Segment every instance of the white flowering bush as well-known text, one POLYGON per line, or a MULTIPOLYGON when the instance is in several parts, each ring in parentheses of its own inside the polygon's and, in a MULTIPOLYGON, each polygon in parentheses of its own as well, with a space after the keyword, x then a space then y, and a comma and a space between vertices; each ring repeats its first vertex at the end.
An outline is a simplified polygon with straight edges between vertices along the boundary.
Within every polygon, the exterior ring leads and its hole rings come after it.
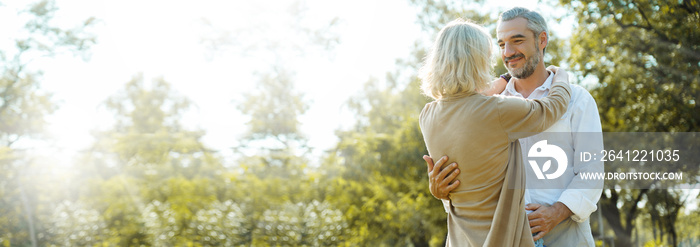
POLYGON ((176 216, 169 203, 165 203, 155 200, 145 206, 142 213, 142 217, 144 228, 144 232, 149 242, 154 246, 171 246, 176 244, 175 235, 180 236, 181 231, 181 227, 177 222, 176 216))
POLYGON ((106 224, 97 210, 90 209, 86 208, 81 204, 68 201, 63 201, 55 208, 50 221, 52 226, 48 231, 53 237, 53 243, 62 246, 92 246, 102 241, 95 236, 105 236, 107 232, 106 224))
POLYGON ((253 234, 255 239, 269 245, 294 246, 329 246, 338 245, 341 241, 340 236, 342 236, 348 225, 344 219, 341 211, 332 209, 327 202, 320 202, 315 200, 308 204, 300 203, 286 203, 274 211, 270 209, 264 211, 261 218, 257 223, 253 234))
POLYGON ((242 206, 230 200, 223 202, 214 202, 209 208, 203 209, 198 211, 190 223, 189 228, 193 230, 198 242, 204 246, 232 246, 243 245, 250 240, 251 224, 244 214, 242 206))

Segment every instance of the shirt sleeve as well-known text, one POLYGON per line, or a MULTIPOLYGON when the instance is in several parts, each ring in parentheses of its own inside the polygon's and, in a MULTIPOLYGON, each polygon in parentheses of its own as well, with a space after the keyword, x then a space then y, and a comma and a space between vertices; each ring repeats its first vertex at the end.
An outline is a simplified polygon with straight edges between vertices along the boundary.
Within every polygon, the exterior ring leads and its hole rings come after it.
POLYGON ((584 88, 577 88, 574 101, 579 101, 571 103, 575 104, 572 114, 571 121, 574 152, 573 165, 574 176, 572 181, 562 193, 558 200, 567 206, 574 214, 570 217, 577 222, 583 222, 589 218, 592 212, 597 209, 597 203, 601 196, 603 185, 603 180, 586 180, 582 178, 581 173, 600 173, 604 172, 604 165, 602 161, 598 160, 582 161, 580 156, 582 152, 599 153, 603 148, 603 141, 601 124, 597 106, 591 95, 584 88))
POLYGON ((443 203, 443 207, 445 211, 445 212, 449 214, 451 205, 450 202, 450 200, 441 199, 442 203, 443 203))
POLYGON ((568 82, 554 80, 550 92, 547 96, 541 99, 534 100, 530 100, 514 97, 502 97, 499 102, 498 107, 499 120, 508 136, 510 142, 536 134, 545 130, 551 126, 566 112, 571 96, 571 89, 568 82))

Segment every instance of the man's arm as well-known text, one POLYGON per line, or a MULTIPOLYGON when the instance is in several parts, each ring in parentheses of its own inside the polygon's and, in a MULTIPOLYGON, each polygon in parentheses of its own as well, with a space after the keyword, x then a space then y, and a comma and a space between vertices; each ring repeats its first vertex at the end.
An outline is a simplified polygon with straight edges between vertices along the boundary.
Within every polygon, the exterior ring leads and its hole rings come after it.
POLYGON ((572 116, 572 131, 575 154, 573 158, 573 169, 575 176, 567 188, 561 195, 558 200, 567 206, 574 214, 570 217, 577 222, 582 222, 588 219, 593 212, 597 209, 597 203, 600 198, 603 187, 603 180, 586 180, 582 178, 581 173, 600 173, 604 172, 604 163, 600 160, 593 160, 585 162, 581 161, 580 154, 584 152, 597 153, 604 149, 603 144, 602 130, 597 106, 591 95, 583 89, 579 87, 581 95, 578 97, 581 103, 577 104, 572 116))
POLYGON ((577 222, 582 222, 588 219, 591 213, 596 210, 603 186, 603 180, 585 180, 580 176, 582 172, 588 173, 603 172, 603 161, 596 161, 582 162, 579 156, 582 152, 598 153, 603 148, 602 133, 597 107, 592 97, 580 87, 577 93, 577 97, 572 114, 572 134, 574 150, 573 164, 574 178, 562 193, 557 202, 550 206, 538 204, 528 204, 525 209, 535 211, 528 215, 532 233, 538 233, 533 237, 536 241, 544 236, 562 221, 570 217, 577 222))

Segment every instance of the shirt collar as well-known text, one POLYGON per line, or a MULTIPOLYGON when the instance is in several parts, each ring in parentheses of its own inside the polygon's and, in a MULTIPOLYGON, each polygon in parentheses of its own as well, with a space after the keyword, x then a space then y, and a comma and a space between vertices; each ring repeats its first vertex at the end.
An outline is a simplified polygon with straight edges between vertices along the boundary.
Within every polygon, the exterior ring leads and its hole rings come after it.
MULTIPOLYGON (((532 93, 539 92, 548 92, 551 88, 552 83, 553 81, 554 73, 549 73, 549 75, 543 84, 535 89, 532 93)), ((505 89, 501 94, 501 95, 510 96, 518 96, 523 97, 520 93, 516 91, 514 84, 511 79, 507 84, 505 89)))

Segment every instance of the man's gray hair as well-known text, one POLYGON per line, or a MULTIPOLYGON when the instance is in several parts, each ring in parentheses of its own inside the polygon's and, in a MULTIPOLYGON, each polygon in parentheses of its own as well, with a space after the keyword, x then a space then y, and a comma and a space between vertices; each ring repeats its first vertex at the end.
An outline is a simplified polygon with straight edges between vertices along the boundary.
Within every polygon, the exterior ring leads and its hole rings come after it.
MULTIPOLYGON (((541 32, 545 32, 548 42, 549 40, 549 33, 547 25, 543 17, 538 13, 529 9, 521 7, 514 7, 500 14, 498 22, 499 26, 503 21, 509 21, 516 18, 525 18, 528 22, 527 27, 532 31, 536 39, 541 32)), ((546 49, 546 45, 543 50, 543 54, 546 49)))

